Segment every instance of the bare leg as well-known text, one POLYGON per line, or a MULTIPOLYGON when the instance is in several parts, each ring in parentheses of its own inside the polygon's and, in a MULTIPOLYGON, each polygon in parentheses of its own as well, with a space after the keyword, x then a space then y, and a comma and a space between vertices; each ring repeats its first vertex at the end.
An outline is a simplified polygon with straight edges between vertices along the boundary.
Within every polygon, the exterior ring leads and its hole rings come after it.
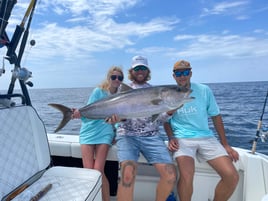
POLYGON ((109 145, 105 144, 102 144, 98 145, 81 145, 82 157, 83 163, 83 167, 86 168, 95 169, 100 171, 102 175, 102 200, 105 201, 110 201, 110 192, 109 183, 107 177, 105 176, 104 169, 105 163, 107 156, 109 148, 109 145), (94 152, 95 154, 95 160, 94 157, 94 152))
POLYGON ((102 200, 105 201, 110 201, 110 191, 109 182, 104 172, 104 168, 107 156, 109 149, 109 145, 105 144, 98 144, 100 145, 96 145, 96 153, 95 160, 94 169, 99 170, 102 174, 102 200))
POLYGON ((133 197, 135 180, 137 164, 133 161, 125 161, 121 163, 121 177, 120 181, 118 185, 117 200, 118 201, 133 201, 133 197))
POLYGON ((172 191, 174 187, 176 180, 176 170, 174 165, 172 164, 154 164, 155 168, 156 168, 160 175, 160 179, 157 186, 156 193, 156 201, 166 201, 167 198, 172 191))
POLYGON ((177 189, 179 196, 180 201, 191 201, 191 199, 193 192, 193 180, 195 168, 194 167, 194 160, 192 157, 186 156, 179 156, 181 157, 177 157, 176 159, 180 174, 177 186, 177 189))
POLYGON ((110 201, 110 189, 109 182, 107 178, 103 172, 102 177, 102 200, 105 201, 110 201))
POLYGON ((214 201, 226 201, 230 198, 234 191, 236 187, 239 180, 239 176, 237 171, 232 163, 231 159, 226 156, 224 156, 208 161, 208 162, 218 173, 220 175, 221 179, 217 185, 215 189, 215 192, 214 201))
POLYGON ((89 168, 93 169, 94 168, 94 164, 95 160, 94 159, 95 145, 90 145, 82 144, 81 146, 82 160, 84 169, 85 168, 89 168))

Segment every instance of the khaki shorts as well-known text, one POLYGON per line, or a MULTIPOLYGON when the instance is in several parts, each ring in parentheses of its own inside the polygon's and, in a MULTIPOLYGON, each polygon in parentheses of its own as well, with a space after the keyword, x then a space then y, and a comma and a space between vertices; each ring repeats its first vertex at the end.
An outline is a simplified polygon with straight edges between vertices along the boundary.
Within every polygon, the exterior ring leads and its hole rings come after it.
POLYGON ((174 159, 181 156, 189 156, 193 158, 195 158, 196 157, 198 161, 208 161, 216 158, 222 156, 228 156, 228 154, 224 148, 216 138, 217 137, 211 137, 209 138, 195 138, 187 139, 189 138, 178 139, 179 145, 179 149, 175 152, 173 154, 173 159, 174 159))

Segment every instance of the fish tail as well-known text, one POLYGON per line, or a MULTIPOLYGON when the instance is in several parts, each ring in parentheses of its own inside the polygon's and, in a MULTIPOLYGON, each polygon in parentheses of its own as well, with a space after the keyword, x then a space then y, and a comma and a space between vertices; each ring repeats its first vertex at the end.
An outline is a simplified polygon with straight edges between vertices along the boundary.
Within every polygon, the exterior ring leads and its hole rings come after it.
POLYGON ((63 128, 72 118, 72 109, 60 104, 51 103, 49 104, 48 105, 57 109, 62 112, 63 116, 63 117, 60 123, 54 132, 56 133, 57 132, 63 128))

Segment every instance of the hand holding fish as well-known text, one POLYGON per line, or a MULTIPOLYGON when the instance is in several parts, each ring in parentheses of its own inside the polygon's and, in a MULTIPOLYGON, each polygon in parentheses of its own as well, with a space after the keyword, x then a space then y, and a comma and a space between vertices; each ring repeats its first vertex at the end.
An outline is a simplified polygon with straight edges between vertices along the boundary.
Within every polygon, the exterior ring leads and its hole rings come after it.
POLYGON ((176 113, 177 109, 176 107, 176 109, 165 112, 170 116, 172 116, 175 111, 176 113))
POLYGON ((76 119, 81 118, 81 115, 79 110, 75 108, 72 108, 72 119, 76 119))
POLYGON ((119 122, 122 120, 116 115, 112 115, 112 116, 105 119, 106 122, 110 124, 114 124, 119 122))

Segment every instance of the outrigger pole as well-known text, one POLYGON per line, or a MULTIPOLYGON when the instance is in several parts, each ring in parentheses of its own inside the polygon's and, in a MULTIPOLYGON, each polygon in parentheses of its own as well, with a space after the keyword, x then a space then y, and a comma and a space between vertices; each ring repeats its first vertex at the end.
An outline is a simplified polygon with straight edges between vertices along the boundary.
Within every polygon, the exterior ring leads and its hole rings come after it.
POLYGON ((255 138, 253 142, 252 148, 252 152, 250 153, 255 154, 257 142, 260 136, 260 130, 262 125, 262 121, 265 110, 267 100, 268 94, 268 89, 267 92, 263 107, 262 113, 260 117, 260 120, 258 122, 256 134, 255 138))

